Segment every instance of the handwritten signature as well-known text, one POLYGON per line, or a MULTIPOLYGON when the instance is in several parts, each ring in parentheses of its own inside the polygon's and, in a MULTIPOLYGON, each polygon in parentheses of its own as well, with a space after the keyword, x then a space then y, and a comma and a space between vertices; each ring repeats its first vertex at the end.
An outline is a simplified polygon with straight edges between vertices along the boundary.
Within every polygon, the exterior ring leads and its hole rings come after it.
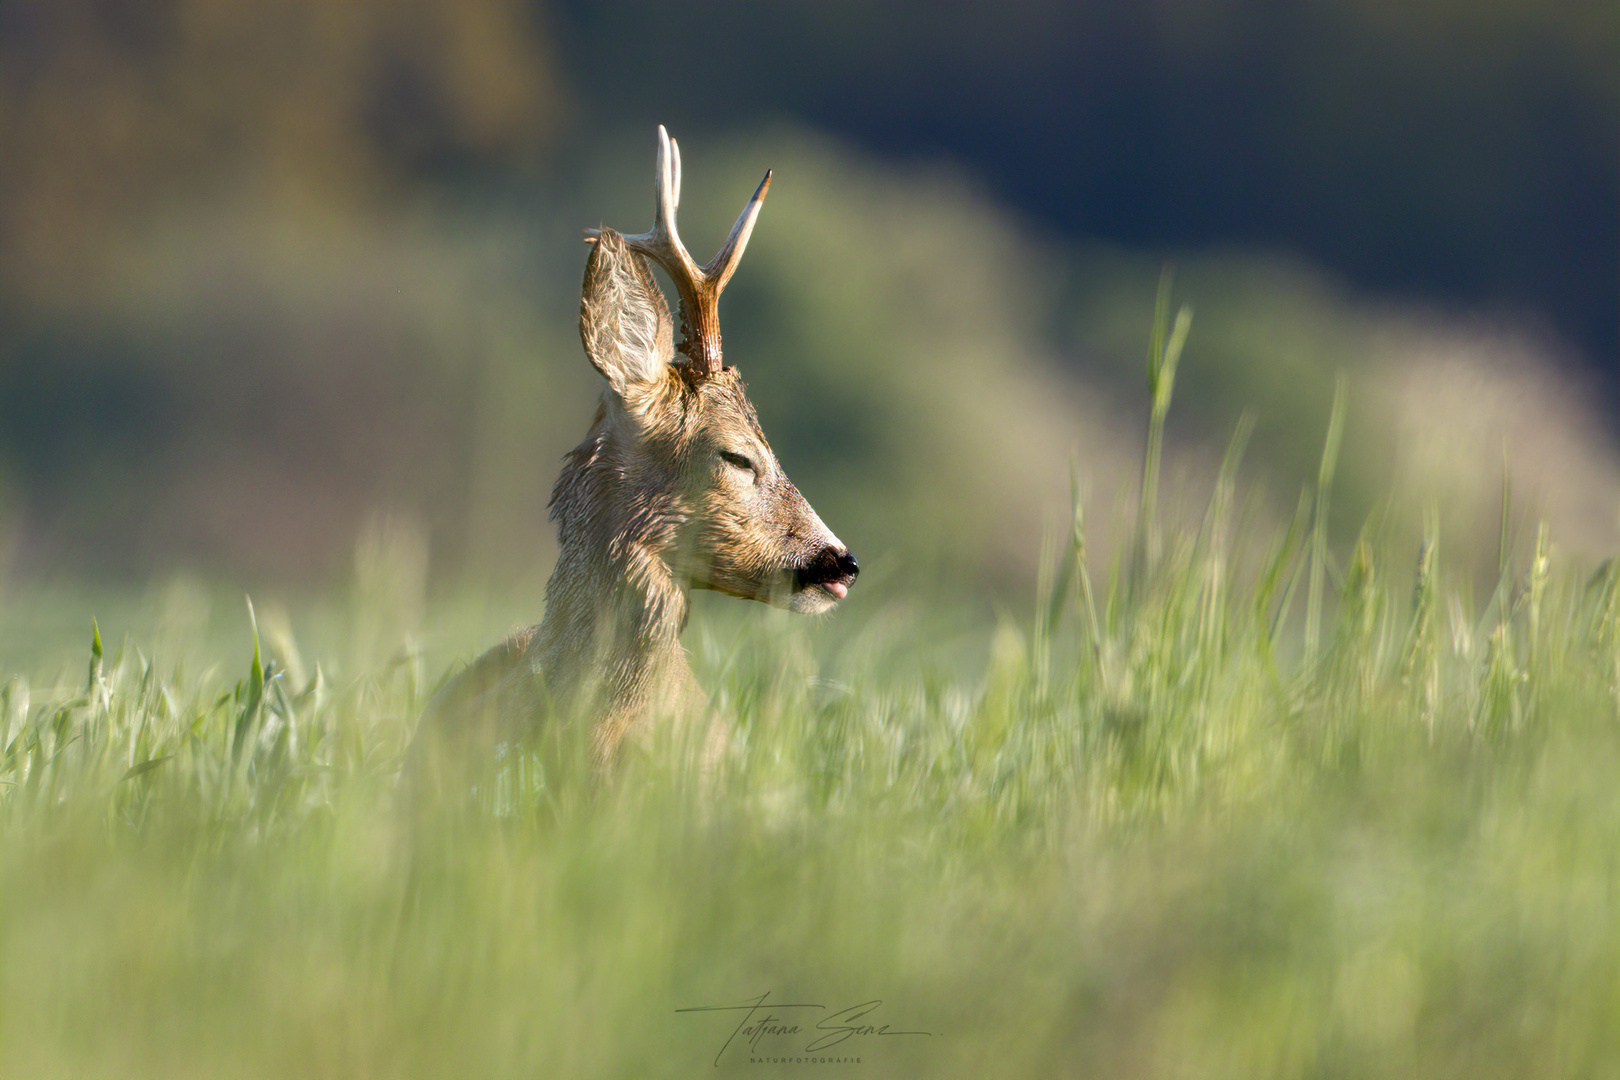
POLYGON ((811 1037, 802 1052, 811 1053, 828 1048, 858 1036, 892 1036, 909 1035, 932 1036, 933 1032, 910 1030, 894 1030, 890 1024, 878 1024, 867 1022, 872 1013, 884 1003, 878 998, 832 1012, 819 1003, 767 1003, 771 992, 766 992, 758 997, 731 1004, 701 1006, 677 1009, 676 1013, 740 1012, 739 1022, 722 1045, 714 1060, 716 1068, 725 1052, 740 1035, 753 1051, 766 1036, 788 1036, 807 1035, 811 1037), (811 1027, 809 1018, 800 1013, 791 1018, 787 1015, 790 1010, 816 1010, 829 1014, 818 1018, 811 1027))

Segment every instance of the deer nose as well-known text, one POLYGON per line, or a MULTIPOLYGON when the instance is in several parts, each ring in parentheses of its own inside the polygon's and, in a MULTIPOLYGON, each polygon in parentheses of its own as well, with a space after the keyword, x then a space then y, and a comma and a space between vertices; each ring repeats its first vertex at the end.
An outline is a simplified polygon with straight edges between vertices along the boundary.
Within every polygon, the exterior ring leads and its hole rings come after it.
POLYGON ((858 564, 853 555, 845 549, 828 545, 820 550, 814 559, 796 572, 798 588, 820 585, 827 587, 841 598, 848 585, 852 583, 859 570, 858 564))

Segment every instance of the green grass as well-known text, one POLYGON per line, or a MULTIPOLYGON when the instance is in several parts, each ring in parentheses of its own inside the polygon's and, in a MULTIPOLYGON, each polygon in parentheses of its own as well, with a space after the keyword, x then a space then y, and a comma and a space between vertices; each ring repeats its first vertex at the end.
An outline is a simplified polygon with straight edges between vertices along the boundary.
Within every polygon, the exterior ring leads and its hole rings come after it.
MULTIPOLYGON (((1620 569, 1584 574, 1557 559, 1543 530, 1517 561, 1504 524, 1500 580, 1486 592, 1448 572, 1442 539, 1366 534, 1336 561, 1324 530, 1342 417, 1336 407, 1318 479, 1289 529, 1273 537, 1240 513, 1241 425, 1204 516, 1182 525, 1146 500, 1127 549, 1109 568, 1090 565, 1083 519, 1049 552, 1032 615, 997 628, 984 651, 893 597, 814 623, 737 605, 704 607, 687 637, 701 678, 736 730, 731 755, 714 777, 697 776, 679 745, 654 745, 604 784, 584 765, 509 752, 465 805, 405 808, 394 782, 418 709, 443 668, 406 642, 309 663, 285 630, 229 649, 216 635, 171 633, 154 656, 134 640, 58 679, 14 675, 0 693, 0 1066, 5 1075, 709 1075, 1495 1076, 1620 1075, 1620 569), (677 1012, 769 993, 773 1002, 822 1004, 790 1021, 881 998, 869 1021, 931 1034, 857 1037, 812 1056, 859 1056, 861 1064, 755 1065, 733 1015, 677 1012)), ((1160 433, 1186 328, 1161 305, 1151 366, 1154 404, 1142 490, 1156 492, 1160 433)), ((360 591, 350 618, 376 643, 388 604, 360 591)), ((755 1054, 799 1056, 815 1034, 763 1037, 755 1054)), ((7 609, 0 633, 20 642, 36 613, 7 609)))

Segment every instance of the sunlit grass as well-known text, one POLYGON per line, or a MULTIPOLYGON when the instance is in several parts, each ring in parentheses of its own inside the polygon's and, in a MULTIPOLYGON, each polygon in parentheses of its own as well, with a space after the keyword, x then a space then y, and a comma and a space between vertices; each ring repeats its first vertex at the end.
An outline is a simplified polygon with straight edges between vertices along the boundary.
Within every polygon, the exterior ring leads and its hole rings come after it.
MULTIPOLYGON (((1090 560, 1083 517, 1049 551, 1032 614, 995 630, 986 657, 899 601, 811 625, 755 609, 707 620, 687 635, 700 676, 735 732, 727 760, 706 777, 674 738, 640 751, 608 782, 582 762, 509 749, 464 803, 405 805, 395 781, 419 708, 441 674, 409 640, 387 641, 389 598, 358 588, 352 618, 372 645, 325 664, 282 625, 234 651, 208 640, 94 645, 69 675, 13 674, 0 696, 0 1070, 13 1075, 651 1075, 762 1072, 749 1056, 801 1056, 815 1034, 727 1040, 735 1015, 676 1012, 759 997, 839 1008, 882 999, 871 1020, 927 1035, 855 1036, 818 1056, 858 1056, 869 1075, 1599 1075, 1620 1072, 1620 569, 1587 574, 1561 562, 1545 529, 1516 553, 1505 491, 1499 581, 1483 591, 1448 570, 1443 536, 1389 537, 1373 522, 1348 552, 1331 551, 1324 528, 1342 425, 1342 391, 1313 489, 1280 535, 1261 534, 1241 515, 1241 424, 1203 516, 1182 525, 1156 507, 1159 446, 1186 326, 1161 302, 1151 361, 1154 407, 1133 542, 1107 567, 1090 560)), ((385 537, 365 557, 397 570, 385 537)), ((11 611, 7 634, 25 634, 29 613, 11 611)))

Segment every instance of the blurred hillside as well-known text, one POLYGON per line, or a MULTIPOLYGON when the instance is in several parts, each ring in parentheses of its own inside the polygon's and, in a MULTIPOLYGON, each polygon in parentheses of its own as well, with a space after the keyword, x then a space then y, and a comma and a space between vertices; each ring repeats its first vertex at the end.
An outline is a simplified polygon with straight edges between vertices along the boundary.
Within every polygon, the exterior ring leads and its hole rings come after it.
POLYGON ((1311 258, 1359 289, 1544 321, 1612 373, 1620 352, 1620 80, 1620 6, 1583 0, 1182 0, 1028 0, 999 4, 965 0, 759 5, 740 0, 599 4, 563 0, 553 24, 584 116, 718 134, 762 116, 785 116, 834 134, 885 160, 958 161, 1043 230, 1136 248, 1277 247, 1311 258), (657 64, 602 65, 603 49, 626 57, 671 56, 700 78, 702 93, 669 94, 670 72, 657 64))
POLYGON ((744 370, 775 448, 803 491, 868 564, 936 581, 963 570, 993 582, 1026 583, 1043 523, 1063 511, 1075 451, 1100 528, 1134 483, 1144 405, 1142 362, 1161 257, 1178 252, 1177 298, 1197 309, 1175 413, 1170 474, 1196 499, 1242 409, 1258 415, 1251 466, 1275 495, 1252 512, 1283 518, 1315 471, 1335 371, 1351 373, 1352 401, 1338 523, 1351 536, 1371 514, 1399 525, 1434 499, 1466 562, 1470 535, 1495 538, 1504 444, 1521 506, 1549 515, 1561 542, 1594 556, 1613 546, 1620 485, 1600 374, 1588 374, 1616 295, 1612 177, 1594 195, 1585 166, 1612 157, 1616 82, 1591 51, 1602 17, 1504 3, 1484 13, 1341 4, 1349 54, 1373 41, 1399 54, 1406 83, 1324 71, 1284 33, 1255 31, 1258 7, 1159 6, 1125 18, 1095 7, 1017 6, 989 34, 985 7, 936 20, 906 53, 891 50, 911 8, 815 9, 748 20, 729 5, 585 7, 499 4, 37 4, 0 1, 0 425, 0 573, 140 580, 188 566, 244 580, 316 585, 345 577, 356 537, 382 515, 422 534, 437 578, 533 584, 550 565, 544 505, 561 454, 582 435, 599 382, 582 358, 574 328, 585 224, 641 229, 649 221, 653 123, 668 122, 687 150, 682 227, 694 251, 714 245, 766 165, 778 176, 748 256, 723 305, 728 359, 744 370), (1200 123, 1199 72, 1259 56, 1246 137, 1200 123), (1477 118, 1442 147, 1421 137, 1438 116, 1418 89, 1444 84, 1477 118), (667 75, 626 59, 663 51, 705 76, 704 95, 667 93, 667 75), (1545 149, 1546 183, 1469 155, 1488 142, 1493 153, 1545 149), (1405 87, 1415 95, 1400 140, 1369 120, 1405 87), (1039 141, 1097 150, 1085 169, 1029 156, 1039 141), (1099 163, 1125 147, 1159 183, 1143 189, 1099 163), (1343 164, 1375 150, 1393 184, 1343 164), (1256 143, 1298 151, 1282 169, 1256 143), (1140 47, 1096 63, 1107 40, 1140 47))

